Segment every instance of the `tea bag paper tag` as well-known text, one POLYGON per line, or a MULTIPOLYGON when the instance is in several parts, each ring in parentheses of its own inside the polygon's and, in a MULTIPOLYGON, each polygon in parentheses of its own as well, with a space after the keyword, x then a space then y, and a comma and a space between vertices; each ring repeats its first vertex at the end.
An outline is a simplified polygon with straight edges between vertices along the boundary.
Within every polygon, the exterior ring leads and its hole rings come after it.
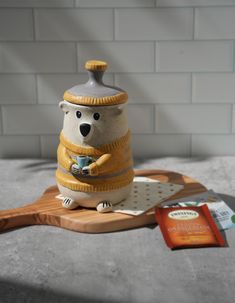
MULTIPOLYGON (((217 202, 221 202, 223 201, 219 195, 217 194, 212 190, 210 190, 197 194, 189 196, 182 198, 166 201, 168 202, 164 203, 162 204, 168 206, 179 204, 177 203, 186 203, 191 202, 190 206, 198 206, 199 203, 208 202, 206 203, 217 202)), ((189 204, 188 205, 189 207, 189 204)))
POLYGON ((152 179, 144 177, 135 177, 133 183, 132 190, 128 198, 124 200, 118 204, 113 206, 113 211, 115 212, 133 215, 136 216, 140 215, 172 196, 184 188, 184 186, 176 184, 168 183, 162 183, 157 180, 152 179))

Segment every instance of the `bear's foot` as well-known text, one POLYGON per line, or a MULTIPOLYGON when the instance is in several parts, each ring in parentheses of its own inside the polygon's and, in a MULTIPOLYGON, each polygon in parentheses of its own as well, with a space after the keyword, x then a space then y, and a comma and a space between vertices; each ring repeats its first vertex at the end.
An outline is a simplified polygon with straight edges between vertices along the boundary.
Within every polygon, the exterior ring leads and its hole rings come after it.
POLYGON ((104 213, 113 211, 112 210, 112 203, 108 201, 103 201, 99 203, 96 208, 99 213, 104 213))
POLYGON ((63 199, 62 206, 65 208, 70 209, 74 209, 78 207, 79 205, 77 202, 70 198, 66 197, 63 199))

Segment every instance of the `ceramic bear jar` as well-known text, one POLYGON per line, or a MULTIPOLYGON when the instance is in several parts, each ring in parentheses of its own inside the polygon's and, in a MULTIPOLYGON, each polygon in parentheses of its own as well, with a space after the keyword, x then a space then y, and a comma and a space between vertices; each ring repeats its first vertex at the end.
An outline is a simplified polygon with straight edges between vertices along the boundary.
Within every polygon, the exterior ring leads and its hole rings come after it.
POLYGON ((119 88, 105 85, 102 80, 103 74, 107 67, 107 63, 100 61, 88 61, 85 66, 89 77, 87 84, 77 85, 68 90, 64 94, 64 100, 60 102, 59 106, 64 111, 64 118, 63 129, 60 135, 60 142, 57 153, 58 159, 58 167, 56 172, 56 176, 58 187, 63 197, 62 203, 65 208, 72 209, 76 208, 80 206, 91 208, 95 208, 100 212, 107 212, 112 210, 112 206, 120 202, 128 196, 131 190, 134 176, 133 167, 132 153, 130 145, 130 132, 128 128, 126 105, 128 97, 126 92, 119 88))

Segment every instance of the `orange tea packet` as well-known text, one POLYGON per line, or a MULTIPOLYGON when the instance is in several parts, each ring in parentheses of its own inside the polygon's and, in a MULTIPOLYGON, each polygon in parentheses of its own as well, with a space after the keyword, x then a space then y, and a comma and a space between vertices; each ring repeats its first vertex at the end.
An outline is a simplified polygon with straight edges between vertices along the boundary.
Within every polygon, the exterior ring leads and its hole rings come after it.
POLYGON ((225 246, 225 242, 216 225, 211 215, 207 205, 199 206, 180 207, 158 208, 156 210, 156 219, 159 225, 164 238, 166 243, 171 249, 182 248, 198 247, 221 246, 225 246))

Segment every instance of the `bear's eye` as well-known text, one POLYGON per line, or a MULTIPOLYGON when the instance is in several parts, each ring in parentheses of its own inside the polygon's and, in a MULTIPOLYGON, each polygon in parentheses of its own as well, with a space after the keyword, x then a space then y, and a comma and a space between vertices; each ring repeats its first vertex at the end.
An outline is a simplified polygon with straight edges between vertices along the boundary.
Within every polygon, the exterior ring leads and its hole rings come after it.
POLYGON ((94 112, 93 117, 95 120, 99 120, 100 116, 100 114, 99 113, 95 113, 94 112))
POLYGON ((77 118, 81 118, 82 114, 80 111, 76 111, 76 114, 77 118))

